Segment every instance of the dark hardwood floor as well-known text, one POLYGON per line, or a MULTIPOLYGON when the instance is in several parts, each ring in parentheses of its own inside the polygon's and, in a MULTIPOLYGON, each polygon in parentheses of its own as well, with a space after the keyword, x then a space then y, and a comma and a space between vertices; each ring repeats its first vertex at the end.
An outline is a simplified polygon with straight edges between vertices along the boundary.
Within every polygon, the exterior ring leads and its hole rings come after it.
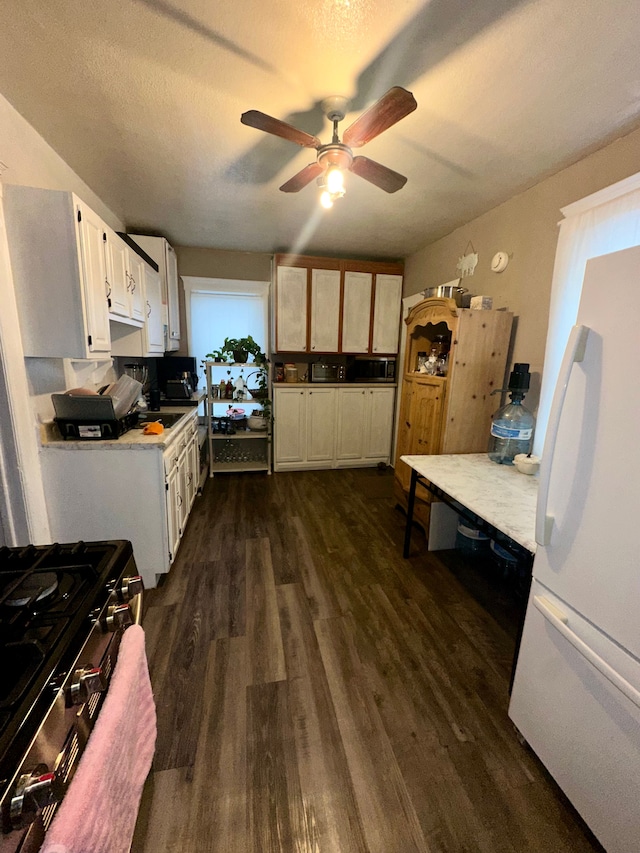
POLYGON ((442 559, 426 552, 419 534, 414 535, 411 559, 401 558, 404 517, 393 505, 391 471, 357 470, 216 476, 197 500, 178 557, 163 587, 147 593, 144 626, 158 716, 158 742, 153 768, 144 795, 132 853, 211 851, 217 853, 413 853, 525 853, 580 853, 600 848, 534 756, 518 742, 506 712, 518 610, 503 583, 468 568, 455 552, 444 552, 442 559))

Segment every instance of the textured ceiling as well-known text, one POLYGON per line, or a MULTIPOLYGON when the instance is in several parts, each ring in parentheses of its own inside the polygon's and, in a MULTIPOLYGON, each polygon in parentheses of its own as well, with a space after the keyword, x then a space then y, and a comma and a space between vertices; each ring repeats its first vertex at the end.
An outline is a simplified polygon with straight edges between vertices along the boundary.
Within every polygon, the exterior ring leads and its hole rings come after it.
POLYGON ((268 252, 283 248, 317 253, 401 258, 640 123, 640 14, 633 0, 432 0, 426 4, 410 0, 234 0, 234 4, 197 0, 111 0, 105 4, 79 0, 23 0, 5 7, 0 35, 0 91, 130 229, 165 234, 173 244, 268 252), (319 105, 326 96, 337 94, 350 98, 350 110, 340 131, 394 84, 414 92, 418 110, 358 151, 409 177, 405 187, 391 196, 354 175, 348 175, 346 196, 329 211, 320 210, 315 183, 295 195, 280 193, 277 187, 314 159, 315 153, 240 124, 241 112, 257 109, 330 141, 331 128, 319 105))

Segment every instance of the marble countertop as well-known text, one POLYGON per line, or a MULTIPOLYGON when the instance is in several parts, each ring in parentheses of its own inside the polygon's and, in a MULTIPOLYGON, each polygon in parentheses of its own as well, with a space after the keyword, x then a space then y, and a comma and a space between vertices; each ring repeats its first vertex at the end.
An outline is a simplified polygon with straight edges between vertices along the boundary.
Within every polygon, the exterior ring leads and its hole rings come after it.
POLYGON ((192 405, 180 406, 171 405, 157 412, 148 412, 140 415, 151 420, 162 417, 163 412, 173 415, 182 414, 182 418, 171 427, 165 429, 161 435, 144 435, 142 429, 136 428, 130 429, 117 439, 83 440, 63 440, 55 422, 47 422, 41 425, 41 444, 43 450, 53 449, 57 450, 88 451, 97 449, 104 450, 120 450, 124 448, 130 448, 154 450, 159 449, 163 450, 170 445, 191 417, 197 417, 197 408, 192 405))
POLYGON ((499 465, 491 461, 486 454, 455 454, 451 455, 436 455, 402 456, 402 460, 449 496, 504 533, 532 553, 536 551, 535 532, 535 521, 538 486, 538 477, 522 474, 513 466, 499 465))

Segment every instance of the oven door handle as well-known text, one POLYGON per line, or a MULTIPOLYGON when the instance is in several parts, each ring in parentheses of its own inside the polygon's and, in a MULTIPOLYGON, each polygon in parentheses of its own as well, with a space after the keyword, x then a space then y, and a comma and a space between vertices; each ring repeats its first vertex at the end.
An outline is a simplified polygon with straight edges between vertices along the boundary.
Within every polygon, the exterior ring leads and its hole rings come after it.
POLYGON ((143 608, 143 593, 141 592, 133 597, 129 603, 133 618, 133 623, 137 625, 141 625, 143 608))

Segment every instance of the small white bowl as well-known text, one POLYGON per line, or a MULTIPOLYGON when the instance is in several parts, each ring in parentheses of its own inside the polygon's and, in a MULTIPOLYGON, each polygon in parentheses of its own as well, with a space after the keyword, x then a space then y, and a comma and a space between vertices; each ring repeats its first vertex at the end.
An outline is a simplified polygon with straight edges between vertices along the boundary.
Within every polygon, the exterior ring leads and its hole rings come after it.
POLYGON ((533 475, 538 472, 540 464, 540 457, 536 456, 530 456, 526 454, 517 454, 514 458, 514 464, 518 471, 524 474, 533 475))

